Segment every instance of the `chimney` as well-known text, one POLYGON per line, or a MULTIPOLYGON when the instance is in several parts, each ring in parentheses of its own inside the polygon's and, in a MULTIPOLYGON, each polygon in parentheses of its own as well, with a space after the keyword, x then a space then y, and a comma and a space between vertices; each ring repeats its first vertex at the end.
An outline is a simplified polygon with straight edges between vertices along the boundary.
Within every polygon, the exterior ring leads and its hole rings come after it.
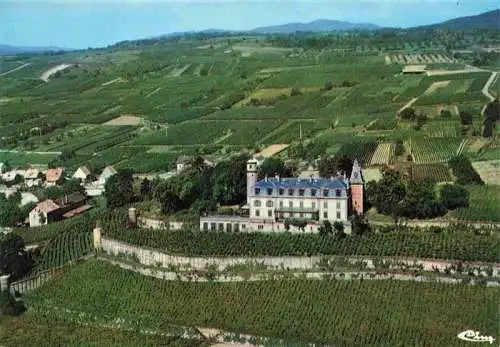
POLYGON ((333 181, 334 179, 334 177, 332 176, 330 176, 330 180, 333 181))
POLYGON ((275 178, 279 183, 280 179, 280 178, 279 174, 275 173, 275 178))
POLYGON ((268 182, 268 177, 269 176, 265 175, 265 182, 268 182))
POLYGON ((313 175, 310 175, 310 182, 313 182, 313 175))
POLYGON ((136 208, 132 207, 130 209, 129 207, 128 213, 129 221, 129 225, 133 226, 134 227, 136 226, 137 222, 136 208))

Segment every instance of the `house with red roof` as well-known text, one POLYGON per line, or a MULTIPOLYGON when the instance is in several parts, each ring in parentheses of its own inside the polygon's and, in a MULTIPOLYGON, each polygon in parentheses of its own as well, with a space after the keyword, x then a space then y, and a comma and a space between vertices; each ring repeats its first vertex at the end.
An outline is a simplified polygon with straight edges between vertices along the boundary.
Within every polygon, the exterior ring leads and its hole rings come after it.
POLYGON ((63 178, 63 169, 61 168, 53 168, 55 169, 50 169, 47 171, 46 178, 46 185, 49 186, 53 186, 59 183, 63 178))

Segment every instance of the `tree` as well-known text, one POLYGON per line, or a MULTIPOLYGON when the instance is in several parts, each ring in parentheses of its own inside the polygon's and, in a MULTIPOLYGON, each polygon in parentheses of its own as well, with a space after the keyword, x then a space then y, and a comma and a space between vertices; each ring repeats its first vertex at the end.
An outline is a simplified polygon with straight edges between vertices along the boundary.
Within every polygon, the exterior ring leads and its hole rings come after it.
POLYGON ((370 227, 364 216, 359 215, 357 211, 354 211, 354 212, 351 218, 351 222, 352 234, 355 235, 361 235, 370 230, 370 227))
POLYGON ((175 187, 168 181, 163 181, 155 187, 153 194, 156 200, 160 201, 162 213, 169 213, 177 211, 180 205, 180 199, 175 190, 175 187))
POLYGON ((333 89, 334 86, 332 82, 330 81, 326 81, 328 82, 325 82, 323 89, 325 91, 327 91, 333 89))
POLYGON ((402 140, 397 140, 395 144, 395 150, 394 154, 397 156, 401 156, 405 151, 404 145, 402 140))
POLYGON ((343 238, 345 235, 344 230, 344 226, 343 222, 339 221, 335 221, 333 224, 333 228, 335 231, 336 236, 339 238, 343 238))
POLYGON ((0 313, 3 315, 14 316, 18 316, 22 314, 26 310, 22 301, 16 301, 13 295, 8 291, 0 292, 0 313))
POLYGON ((464 207, 468 206, 469 202, 469 193, 463 186, 447 184, 442 186, 440 192, 441 201, 446 208, 451 210, 460 207, 464 207))
POLYGON ((287 167, 281 159, 274 157, 268 157, 263 161, 258 170, 258 175, 261 179, 266 176, 270 176, 278 175, 282 177, 288 177, 292 176, 291 170, 287 167))
POLYGON ((146 178, 144 178, 141 183, 140 188, 140 194, 143 200, 149 199, 151 197, 152 189, 152 183, 146 178))
POLYGON ((319 228, 319 234, 324 235, 329 235, 333 234, 333 227, 330 221, 326 220, 324 220, 322 224, 319 228))
POLYGON ((416 117, 416 113, 414 108, 408 107, 409 108, 405 108, 399 112, 398 116, 402 119, 414 120, 416 117))
POLYGON ((301 95, 301 92, 299 88, 297 87, 293 87, 291 90, 290 95, 293 96, 301 95))
POLYGON ((347 176, 350 176, 352 169, 353 162, 350 157, 344 156, 340 156, 336 157, 322 157, 318 163, 318 167, 319 175, 327 178, 332 176, 335 177, 339 171, 341 174, 345 172, 347 176))
POLYGON ((246 200, 246 163, 249 159, 249 155, 240 155, 229 160, 221 162, 216 166, 211 177, 212 187, 212 199, 218 202, 222 205, 229 204, 239 204, 246 200))
POLYGON ((405 217, 422 219, 432 218, 446 214, 446 209, 442 203, 435 197, 435 183, 429 180, 425 180, 423 183, 409 182, 407 188, 405 197, 401 204, 399 214, 405 217))
POLYGON ((379 213, 390 215, 397 210, 397 205, 404 199, 406 192, 405 182, 401 173, 392 169, 382 168, 382 178, 377 182, 373 181, 367 182, 365 189, 368 203, 375 207, 379 213))
POLYGON ((0 202, 0 226, 9 227, 14 227, 23 220, 23 215, 18 205, 14 201, 6 200, 0 202))
POLYGON ((461 124, 464 125, 472 125, 473 121, 473 115, 467 112, 463 111, 458 115, 460 116, 461 124))
POLYGON ((217 211, 217 203, 213 201, 209 200, 196 200, 191 206, 191 210, 201 215, 206 214, 213 213, 217 211))
POLYGON ((14 281, 26 275, 34 265, 34 262, 29 253, 25 251, 24 241, 21 236, 13 233, 9 233, 7 234, 0 234, 0 273, 8 274, 12 277, 10 279, 14 281))
POLYGON ((444 109, 443 108, 440 112, 440 117, 443 118, 452 118, 452 114, 451 111, 444 109))
POLYGON ((107 201, 108 207, 113 208, 125 205, 133 201, 134 197, 132 183, 133 185, 133 171, 129 169, 119 170, 116 174, 111 176, 105 183, 105 190, 104 195, 107 201))

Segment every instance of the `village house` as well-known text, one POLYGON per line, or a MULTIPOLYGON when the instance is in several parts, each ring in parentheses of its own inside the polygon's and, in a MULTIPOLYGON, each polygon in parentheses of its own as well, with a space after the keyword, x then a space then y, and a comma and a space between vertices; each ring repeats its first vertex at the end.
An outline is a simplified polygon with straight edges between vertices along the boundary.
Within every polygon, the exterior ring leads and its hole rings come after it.
POLYGON ((79 167, 75 172, 72 177, 76 179, 78 179, 84 182, 90 177, 91 173, 89 169, 87 167, 83 166, 81 167, 79 167))
POLYGON ((98 181, 100 185, 105 185, 106 181, 112 176, 116 174, 117 172, 113 166, 108 166, 104 168, 100 176, 99 177, 98 181))
POLYGON ((364 183, 360 166, 357 160, 354 161, 351 177, 339 174, 335 177, 325 178, 282 178, 278 176, 271 178, 266 177, 258 182, 257 177, 258 160, 252 159, 247 162, 247 202, 243 208, 248 211, 248 216, 200 216, 200 229, 204 231, 240 231, 247 232, 256 231, 277 232, 289 230, 293 232, 317 232, 324 221, 344 223, 344 231, 349 233, 351 228, 348 215, 353 211, 363 215, 363 189, 364 183), (296 228, 289 229, 290 222, 299 222, 304 225, 302 231, 296 228))
POLYGON ((46 176, 46 186, 54 186, 58 184, 63 178, 63 169, 61 168, 54 168, 52 169, 48 169, 46 176))
POLYGON ((51 222, 72 217, 80 214, 91 208, 91 206, 86 204, 86 197, 82 194, 78 192, 68 194, 54 200, 49 199, 38 203, 34 209, 29 214, 29 221, 30 227, 34 227, 50 223, 51 222))
MULTIPOLYGON (((191 156, 181 156, 177 158, 176 171, 179 172, 190 166, 193 162, 195 158, 191 156)), ((215 162, 206 158, 203 158, 203 162, 205 166, 209 167, 213 167, 217 164, 215 162)))
POLYGON ((24 178, 24 182, 28 187, 37 186, 41 185, 41 179, 39 178, 40 174, 39 170, 34 168, 30 168, 25 171, 24 178))

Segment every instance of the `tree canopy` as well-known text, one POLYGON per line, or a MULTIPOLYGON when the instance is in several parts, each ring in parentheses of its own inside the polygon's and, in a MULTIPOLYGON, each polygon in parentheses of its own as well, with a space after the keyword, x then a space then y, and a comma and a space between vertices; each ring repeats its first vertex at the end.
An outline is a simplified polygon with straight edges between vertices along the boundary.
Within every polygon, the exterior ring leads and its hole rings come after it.
POLYGON ((105 190, 104 195, 107 201, 108 207, 112 208, 122 206, 134 201, 134 194, 132 185, 133 183, 133 171, 129 169, 123 170, 118 170, 116 174, 111 176, 105 183, 105 190))
POLYGON ((21 236, 13 233, 6 234, 0 234, 0 273, 11 275, 11 280, 16 280, 26 275, 34 265, 34 262, 29 253, 25 251, 24 241, 21 236))

